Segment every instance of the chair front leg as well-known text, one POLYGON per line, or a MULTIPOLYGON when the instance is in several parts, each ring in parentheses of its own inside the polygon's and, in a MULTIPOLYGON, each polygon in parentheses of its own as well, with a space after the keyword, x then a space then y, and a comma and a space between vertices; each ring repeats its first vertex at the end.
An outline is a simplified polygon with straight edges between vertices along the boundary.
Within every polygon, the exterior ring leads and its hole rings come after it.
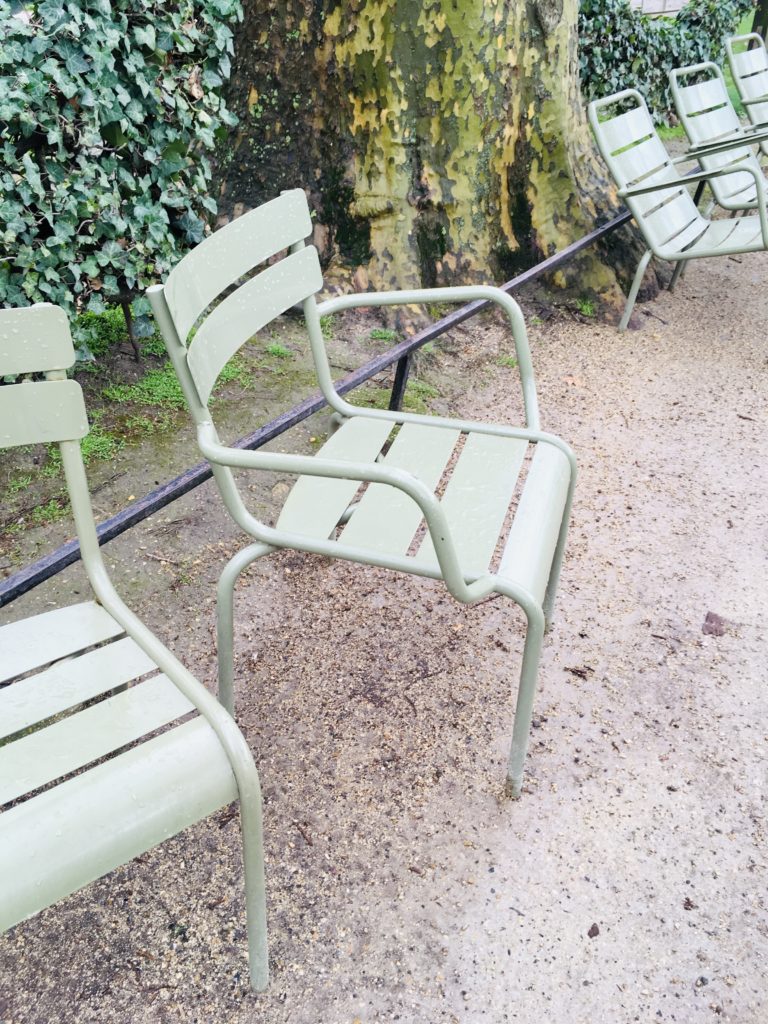
POLYGON ((241 799, 240 805, 246 902, 246 921, 248 941, 251 986, 256 991, 262 991, 267 987, 269 979, 265 884, 262 826, 262 805, 260 787, 256 778, 255 786, 249 787, 252 791, 246 799, 241 799))
POLYGON ((218 698, 223 707, 234 717, 234 692, 233 637, 234 625, 233 618, 234 590, 238 577, 254 561, 276 549, 261 542, 257 542, 236 553, 225 566, 219 581, 217 593, 217 643, 218 665, 218 698))
POLYGON ((527 627, 516 708, 505 789, 506 795, 517 800, 521 794, 525 759, 529 741, 533 707, 545 622, 543 612, 539 606, 523 607, 527 620, 527 627))
POLYGON ((652 255, 652 250, 648 249, 643 255, 638 265, 627 299, 624 312, 618 328, 619 332, 623 332, 626 330, 630 317, 633 310, 642 279, 649 262, 652 255))

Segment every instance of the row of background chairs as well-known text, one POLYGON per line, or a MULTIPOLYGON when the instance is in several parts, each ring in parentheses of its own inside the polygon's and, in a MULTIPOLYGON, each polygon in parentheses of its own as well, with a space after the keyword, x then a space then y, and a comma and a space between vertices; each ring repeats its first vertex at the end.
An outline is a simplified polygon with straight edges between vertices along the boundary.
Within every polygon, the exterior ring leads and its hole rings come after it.
POLYGON ((726 40, 726 49, 734 79, 753 125, 743 127, 732 104, 721 69, 711 61, 670 71, 670 82, 675 108, 691 145, 687 153, 673 160, 659 137, 643 96, 632 88, 591 102, 587 112, 598 147, 648 246, 637 267, 618 329, 627 327, 644 274, 652 255, 676 264, 669 288, 674 286, 688 260, 768 250, 768 221, 765 176, 755 150, 768 151, 768 53, 761 37, 751 34, 726 40), (689 192, 690 184, 706 181, 712 190, 713 204, 702 214, 689 192), (715 206, 741 215, 737 220, 710 219, 715 206), (702 170, 682 175, 676 165, 696 158, 702 170))

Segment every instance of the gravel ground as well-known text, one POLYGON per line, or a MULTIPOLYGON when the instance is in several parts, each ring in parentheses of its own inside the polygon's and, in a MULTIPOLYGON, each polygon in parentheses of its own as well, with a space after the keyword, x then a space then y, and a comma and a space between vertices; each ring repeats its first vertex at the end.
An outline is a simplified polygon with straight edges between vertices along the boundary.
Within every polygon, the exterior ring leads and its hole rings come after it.
MULTIPOLYGON (((248 992, 237 817, 225 811, 6 934, 0 941, 1 1023, 221 1021, 230 1024, 462 1024, 543 1021, 570 1024, 726 1021, 761 1024, 768 1018, 766 975, 766 529, 767 522, 765 285, 768 255, 693 265, 677 292, 638 309, 635 332, 557 318, 531 332, 544 426, 573 443, 581 471, 555 626, 545 643, 525 790, 518 803, 502 798, 504 767, 522 646, 522 616, 503 600, 461 608, 436 584, 288 553, 264 562, 245 576, 237 601, 238 719, 254 751, 264 787, 272 982, 259 997, 248 992)), ((123 591, 156 630, 210 686, 214 682, 212 586, 226 555, 240 544, 208 484, 105 549, 123 591), (175 551, 196 554, 194 580, 184 585, 146 551, 175 551)), ((508 347, 496 322, 488 321, 463 331, 450 369, 463 384, 450 409, 464 417, 517 419, 515 373, 493 359, 508 347)), ((82 584, 81 569, 75 567, 10 608, 13 617, 43 609, 62 587, 82 584)))

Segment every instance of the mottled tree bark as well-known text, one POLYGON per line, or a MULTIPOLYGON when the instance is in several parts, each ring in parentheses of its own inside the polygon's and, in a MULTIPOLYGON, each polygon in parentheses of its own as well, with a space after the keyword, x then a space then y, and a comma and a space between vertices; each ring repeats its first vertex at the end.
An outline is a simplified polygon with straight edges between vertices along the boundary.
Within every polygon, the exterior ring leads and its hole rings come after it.
MULTIPOLYGON (((243 118, 227 166, 222 166, 222 203, 226 212, 239 202, 249 207, 295 184, 309 190, 316 213, 316 240, 327 257, 336 250, 353 262, 366 264, 372 287, 411 286, 503 279, 573 242, 610 214, 617 203, 589 134, 579 91, 575 0, 268 0, 245 0, 245 24, 238 40, 229 100, 243 118)), ((580 289, 606 293, 616 289, 614 272, 594 250, 558 276, 557 284, 577 275, 580 289)))

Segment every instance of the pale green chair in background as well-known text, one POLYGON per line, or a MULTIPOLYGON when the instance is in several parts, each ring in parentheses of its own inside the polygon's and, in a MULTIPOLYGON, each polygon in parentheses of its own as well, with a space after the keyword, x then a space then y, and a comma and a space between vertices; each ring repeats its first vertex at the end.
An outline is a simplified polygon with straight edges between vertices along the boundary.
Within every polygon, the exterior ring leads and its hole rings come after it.
POLYGON ((736 175, 731 167, 702 171, 681 176, 674 164, 691 158, 688 154, 673 161, 659 138, 644 99, 638 91, 629 89, 589 103, 589 120, 599 149, 618 187, 618 194, 626 203, 648 247, 638 265, 619 327, 621 332, 627 327, 642 279, 651 256, 678 263, 669 288, 672 288, 685 260, 745 253, 768 249, 765 179, 759 167, 752 163, 740 164, 736 175), (740 179, 749 174, 754 184, 757 213, 731 219, 710 220, 699 211, 688 189, 689 184, 725 177, 740 179))
MULTIPOLYGON (((752 124, 761 127, 768 127, 768 53, 764 39, 757 32, 732 37, 725 39, 726 51, 731 73, 742 103, 752 124)), ((768 156, 768 139, 761 142, 762 154, 768 156)))
POLYGON ((233 709, 232 620, 233 587, 240 572, 255 559, 281 548, 291 548, 446 581, 450 593, 460 602, 473 603, 494 593, 508 596, 524 610, 528 625, 507 776, 509 794, 520 795, 541 644, 547 619, 551 613, 564 549, 575 474, 574 456, 563 442, 541 431, 527 338, 520 308, 506 293, 488 286, 351 295, 317 305, 315 296, 323 284, 317 251, 303 241, 313 231, 306 196, 298 189, 286 193, 215 232, 182 260, 163 285, 150 288, 149 298, 197 428, 199 447, 211 464, 224 503, 237 524, 257 541, 234 557, 222 575, 219 590, 220 697, 227 708, 233 709), (486 298, 502 307, 512 326, 522 384, 527 426, 519 428, 355 407, 335 392, 319 317, 353 307, 436 302, 464 302, 486 298), (302 306, 320 388, 339 425, 315 456, 235 449, 220 442, 207 403, 218 373, 241 346, 274 318, 298 303, 302 306), (249 512, 230 469, 237 467, 298 475, 274 526, 259 521, 249 512), (269 266, 264 265, 287 248, 290 254, 269 266))
POLYGON ((58 443, 84 565, 94 598, 0 626, 0 931, 6 930, 228 804, 239 799, 242 826, 251 981, 254 989, 264 989, 268 979, 260 788, 257 773, 247 745, 229 714, 122 602, 110 582, 98 546, 79 440, 89 432, 80 386, 65 374, 75 357, 65 313, 57 306, 41 305, 16 310, 0 310, 0 376, 43 375, 43 379, 0 385, 0 449, 40 443, 58 443))
POLYGON ((669 71, 669 81, 676 112, 691 145, 690 156, 697 159, 704 171, 717 171, 726 168, 734 172, 720 177, 713 177, 709 183, 715 202, 724 209, 731 211, 755 210, 758 204, 755 172, 761 172, 761 167, 752 147, 760 138, 753 140, 754 130, 743 128, 731 101, 721 69, 711 61, 669 71))

